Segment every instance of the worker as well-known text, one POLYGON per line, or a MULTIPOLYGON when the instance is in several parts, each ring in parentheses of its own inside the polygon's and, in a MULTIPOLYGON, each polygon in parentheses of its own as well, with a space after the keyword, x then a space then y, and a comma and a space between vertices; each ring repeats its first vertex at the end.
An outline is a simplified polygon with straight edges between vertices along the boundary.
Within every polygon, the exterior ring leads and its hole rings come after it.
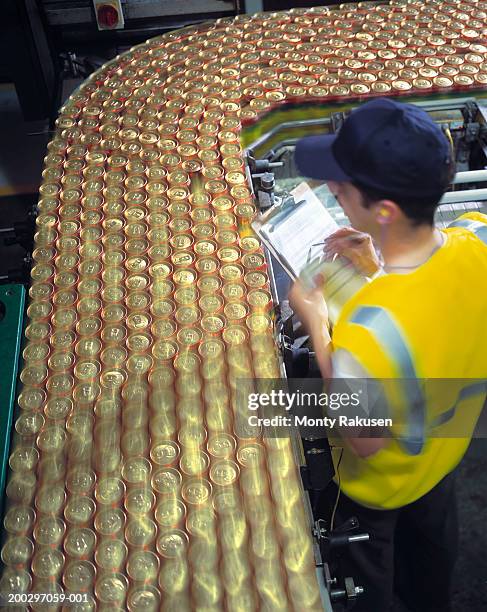
POLYGON ((406 420, 400 432, 392 430, 389 437, 358 437, 356 430, 350 438, 341 430, 342 449, 333 448, 336 481, 319 502, 321 508, 335 500, 335 525, 355 515, 362 531, 370 534, 370 542, 350 545, 341 558, 341 573, 366 588, 353 610, 384 612, 392 608, 394 589, 413 612, 450 611, 450 588, 457 549, 458 533, 454 486, 454 470, 466 452, 485 399, 487 372, 487 216, 469 212, 443 231, 434 227, 434 212, 453 177, 453 147, 439 126, 421 108, 388 99, 374 99, 352 112, 336 135, 309 136, 298 141, 295 153, 296 166, 304 176, 326 182, 353 226, 339 230, 325 241, 327 254, 346 256, 360 271, 373 279, 347 301, 331 333, 322 288, 307 289, 298 279, 291 289, 290 303, 309 332, 323 379, 362 377, 405 385, 406 420), (420 379, 464 379, 464 384, 452 395, 445 382, 425 393, 420 379))

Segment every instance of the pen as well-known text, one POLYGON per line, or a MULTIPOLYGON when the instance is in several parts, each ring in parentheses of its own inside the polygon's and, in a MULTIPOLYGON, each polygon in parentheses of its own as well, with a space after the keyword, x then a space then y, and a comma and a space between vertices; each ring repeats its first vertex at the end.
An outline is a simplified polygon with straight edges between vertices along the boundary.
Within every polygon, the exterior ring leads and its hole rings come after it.
MULTIPOLYGON (((353 242, 360 243, 364 241, 366 237, 365 233, 364 235, 357 236, 359 235, 350 235, 341 237, 341 239, 344 239, 353 242)), ((322 242, 313 244, 310 246, 318 246, 325 245, 330 237, 334 235, 332 234, 322 242)))

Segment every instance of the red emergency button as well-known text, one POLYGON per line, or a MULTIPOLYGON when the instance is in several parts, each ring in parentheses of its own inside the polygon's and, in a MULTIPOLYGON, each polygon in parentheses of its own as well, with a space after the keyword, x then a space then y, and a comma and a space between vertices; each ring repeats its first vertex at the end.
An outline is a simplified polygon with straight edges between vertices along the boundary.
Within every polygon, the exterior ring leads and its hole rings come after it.
POLYGON ((109 4, 102 4, 97 7, 97 19, 99 26, 106 28, 112 28, 118 24, 119 19, 119 15, 117 9, 113 6, 109 4))

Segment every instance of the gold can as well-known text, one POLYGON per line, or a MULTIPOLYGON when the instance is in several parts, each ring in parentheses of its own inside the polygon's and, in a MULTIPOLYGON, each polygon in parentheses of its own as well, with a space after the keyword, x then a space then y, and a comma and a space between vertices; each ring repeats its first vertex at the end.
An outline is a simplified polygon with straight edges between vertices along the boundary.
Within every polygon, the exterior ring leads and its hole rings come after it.
POLYGON ((133 588, 128 592, 126 605, 129 612, 143 610, 147 612, 157 612, 160 608, 160 594, 157 588, 149 585, 145 585, 143 586, 138 586, 133 588))
POLYGON ((15 425, 15 429, 17 433, 23 436, 31 436, 36 435, 40 431, 44 424, 45 420, 41 413, 37 412, 28 412, 26 411, 17 418, 15 425))
POLYGON ((198 297, 198 289, 194 286, 184 286, 176 290, 174 294, 174 300, 179 304, 187 306, 192 304, 197 301, 198 297))
POLYGON ((245 344, 248 338, 248 334, 247 330, 243 327, 238 325, 228 325, 223 332, 222 337, 225 343, 234 346, 245 344))
POLYGON ((145 457, 130 457, 124 463, 122 469, 122 476, 127 484, 136 484, 148 482, 150 480, 151 468, 150 462, 145 457))
POLYGON ((205 315, 201 320, 201 326, 203 330, 209 334, 219 334, 224 329, 225 325, 225 318, 221 316, 217 315, 205 315))
POLYGON ((204 275, 198 279, 197 284, 199 291, 203 294, 212 294, 216 293, 220 289, 222 285, 222 281, 219 277, 215 276, 208 275, 204 275))
POLYGON ((160 555, 166 559, 184 558, 187 552, 189 541, 187 534, 181 530, 173 530, 162 534, 157 541, 157 550, 160 555))
POLYGON ((169 467, 174 465, 177 461, 180 453, 178 445, 172 441, 169 440, 165 441, 161 441, 151 448, 150 453, 151 460, 158 465, 169 467))
POLYGON ((170 319, 156 319, 153 324, 151 330, 152 333, 156 339, 161 339, 166 340, 170 339, 174 337, 178 328, 176 322, 170 319))
POLYGON ((228 459, 216 461, 211 465, 209 474, 211 481, 216 485, 220 487, 226 487, 232 485, 238 481, 240 471, 238 465, 234 462, 228 459))
POLYGON ((392 81, 391 85, 393 90, 400 91, 409 91, 412 87, 412 86, 411 82, 405 80, 397 79, 392 81))
POLYGON ((178 441, 183 448, 183 450, 188 449, 198 449, 203 445, 206 439, 207 435, 206 431, 202 424, 197 422, 196 422, 191 418, 184 421, 180 424, 178 435, 178 441))
POLYGON ((315 571, 313 567, 307 567, 305 572, 294 573, 290 573, 288 584, 292 600, 295 605, 304 605, 308 608, 312 608, 319 605, 320 598, 319 589, 317 584, 315 571))
POLYGON ((29 563, 32 557, 34 549, 32 541, 28 538, 24 536, 14 536, 10 535, 7 539, 2 548, 1 555, 1 559, 6 566, 15 566, 19 569, 29 563))
POLYGON ((68 530, 64 542, 64 549, 67 555, 73 558, 82 560, 91 558, 95 550, 96 542, 97 538, 93 530, 86 527, 74 527, 68 530))
POLYGON ((199 345, 198 351, 202 358, 206 360, 211 359, 222 357, 224 353, 225 347, 221 340, 213 339, 206 339, 199 345))
POLYGON ((123 541, 119 539, 109 538, 102 538, 97 545, 94 557, 96 565, 103 570, 114 572, 119 571, 124 567, 128 551, 127 552, 127 547, 123 541))
POLYGON ((125 431, 121 439, 121 449, 124 457, 130 458, 146 454, 147 451, 150 445, 150 441, 149 434, 145 428, 137 428, 137 429, 125 431))
POLYGON ((168 495, 177 497, 181 486, 181 474, 176 470, 172 468, 163 468, 155 471, 152 477, 151 482, 153 488, 159 495, 168 495))
POLYGON ((100 509, 96 515, 94 521, 94 527, 96 532, 101 536, 116 537, 120 535, 124 528, 125 524, 125 514, 121 509, 108 507, 100 509))
POLYGON ((127 544, 133 547, 140 548, 150 547, 155 540, 157 533, 157 527, 154 521, 150 519, 148 515, 136 515, 128 517, 127 524, 125 531, 125 537, 127 544))
POLYGON ((116 477, 110 476, 104 476, 99 478, 95 487, 95 498, 99 504, 116 505, 120 503, 124 497, 125 493, 125 486, 122 480, 116 477))
POLYGON ((152 552, 145 550, 138 550, 130 552, 127 562, 127 573, 130 579, 140 583, 152 583, 157 580, 159 569, 159 561, 157 556, 152 552))
POLYGON ((195 271, 191 269, 179 269, 173 273, 173 279, 177 286, 178 285, 182 285, 186 286, 191 285, 195 282, 197 277, 195 271))
POLYGON ((245 319, 248 314, 248 308, 243 304, 239 302, 230 302, 225 305, 224 310, 224 316, 228 319, 230 323, 236 323, 240 322, 245 319))
POLYGON ((265 458, 265 448, 261 444, 253 443, 248 444, 244 443, 239 446, 237 453, 237 460, 240 465, 245 468, 256 468, 264 464, 265 458))
POLYGON ((170 299, 155 299, 151 305, 150 309, 153 316, 158 317, 170 317, 173 313, 176 307, 174 301, 170 299))
POLYGON ((207 505, 211 498, 212 490, 210 482, 203 478, 191 478, 185 481, 181 489, 181 493, 183 500, 190 506, 202 506, 207 505))
POLYGON ((449 78, 445 76, 438 76, 434 78, 433 79, 433 83, 436 87, 445 88, 450 87, 453 85, 453 81, 449 78))
POLYGON ((181 326, 188 325, 193 325, 197 323, 201 318, 201 314, 198 308, 192 305, 190 306, 179 306, 176 310, 174 317, 176 322, 181 326))
POLYGON ((2 576, 0 580, 0 587, 3 593, 27 593, 31 587, 32 581, 30 573, 24 570, 13 567, 5 567, 2 572, 2 576))
POLYGON ((425 78, 417 78, 412 81, 413 87, 414 87, 418 89, 429 89, 433 86, 433 82, 429 79, 425 78))
POLYGON ((160 395, 164 395, 164 392, 154 392, 151 399, 151 407, 157 406, 157 408, 161 412, 154 415, 150 423, 150 431, 153 443, 156 444, 157 442, 166 440, 175 436, 177 428, 176 415, 172 406, 167 410, 163 411, 161 404, 156 398, 160 395))
POLYGON ((96 509, 94 501, 89 497, 82 495, 74 495, 69 497, 64 511, 64 516, 67 522, 75 526, 87 526, 91 521, 96 509))
POLYGON ((203 451, 194 449, 196 450, 188 450, 182 454, 179 463, 180 468, 185 475, 189 476, 196 476, 204 474, 208 469, 210 463, 208 455, 203 451))
POLYGON ((128 580, 123 574, 117 573, 105 573, 97 576, 95 587, 95 594, 100 603, 102 604, 119 605, 123 607, 128 589, 128 580))
POLYGON ((58 484, 53 485, 43 485, 39 487, 36 493, 35 505, 38 511, 47 515, 55 516, 60 513, 64 505, 66 496, 64 486, 58 484))
POLYGON ((71 561, 66 566, 63 572, 63 582, 66 589, 71 592, 78 593, 86 593, 92 589, 95 581, 96 570, 93 564, 87 561, 71 561))
POLYGON ((38 411, 44 406, 46 399, 46 395, 45 391, 41 389, 36 387, 24 386, 23 389, 18 398, 18 404, 21 409, 28 412, 33 411, 38 411))
POLYGON ((235 439, 233 436, 223 433, 211 436, 208 441, 207 446, 209 454, 217 459, 228 459, 234 456, 236 445, 235 439))
POLYGON ((157 504, 155 511, 155 519, 160 528, 180 528, 183 524, 186 514, 186 506, 179 500, 173 497, 169 497, 164 499, 157 504))
POLYGON ((62 571, 64 564, 64 555, 58 550, 47 547, 39 547, 36 551, 32 559, 31 571, 36 578, 48 580, 54 580, 58 579, 62 571))
POLYGON ((220 313, 224 305, 224 300, 219 295, 215 294, 204 294, 200 299, 198 303, 203 313, 208 314, 215 314, 220 313))
POLYGON ((35 512, 31 507, 23 505, 15 505, 10 508, 5 515, 3 523, 6 531, 12 535, 21 536, 27 535, 30 532, 35 520, 35 512))
POLYGON ((176 371, 182 375, 196 373, 200 366, 200 359, 196 353, 188 352, 184 352, 179 354, 175 359, 173 364, 176 371))
POLYGON ((275 531, 272 523, 262 524, 257 525, 255 522, 252 526, 251 535, 251 548, 257 560, 276 561, 280 553, 280 550, 275 531))
POLYGON ((39 453, 34 446, 18 445, 10 455, 9 461, 9 465, 12 471, 27 471, 34 470, 39 458, 39 453))
POLYGON ((269 486, 267 474, 258 468, 248 468, 241 471, 240 482, 245 496, 254 496, 269 495, 269 486))
POLYGON ((48 319, 52 312, 52 306, 49 302, 45 301, 35 301, 28 307, 27 312, 28 318, 32 321, 40 321, 48 319))
POLYGON ((60 425, 53 425, 53 426, 45 428, 41 431, 37 439, 37 447, 44 453, 58 453, 63 450, 66 442, 66 430, 60 425))
POLYGON ((183 327, 177 334, 177 340, 180 345, 186 348, 192 347, 198 344, 202 340, 203 336, 203 332, 199 328, 195 327, 183 327))

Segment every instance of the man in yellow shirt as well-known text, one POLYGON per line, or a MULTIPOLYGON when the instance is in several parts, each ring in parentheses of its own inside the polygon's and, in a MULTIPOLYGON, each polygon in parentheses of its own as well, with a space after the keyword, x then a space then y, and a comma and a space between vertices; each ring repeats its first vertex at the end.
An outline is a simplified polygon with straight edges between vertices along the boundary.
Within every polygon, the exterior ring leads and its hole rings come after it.
POLYGON ((311 136, 298 142, 295 154, 297 166, 305 176, 326 181, 350 220, 352 228, 340 230, 326 241, 327 253, 345 255, 366 275, 380 273, 353 296, 345 305, 330 336, 326 305, 320 290, 307 291, 299 281, 292 288, 289 300, 309 331, 323 378, 369 377, 383 381, 392 379, 399 387, 404 412, 402 425, 392 429, 388 438, 347 437, 343 430, 343 447, 335 461, 341 493, 334 522, 356 515, 362 530, 370 532, 371 542, 351 546, 342 559, 343 575, 351 575, 367 590, 354 609, 370 612, 384 612, 391 609, 394 584, 413 612, 449 611, 451 576, 456 555, 457 527, 453 472, 467 449, 485 400, 487 376, 487 217, 478 213, 467 214, 445 231, 434 228, 434 211, 451 181, 454 164, 449 143, 439 127, 420 108, 387 99, 376 99, 361 106, 346 120, 338 135, 311 136), (424 379, 447 379, 436 385, 423 384, 424 379), (382 267, 373 247, 373 241, 381 251, 382 267))

